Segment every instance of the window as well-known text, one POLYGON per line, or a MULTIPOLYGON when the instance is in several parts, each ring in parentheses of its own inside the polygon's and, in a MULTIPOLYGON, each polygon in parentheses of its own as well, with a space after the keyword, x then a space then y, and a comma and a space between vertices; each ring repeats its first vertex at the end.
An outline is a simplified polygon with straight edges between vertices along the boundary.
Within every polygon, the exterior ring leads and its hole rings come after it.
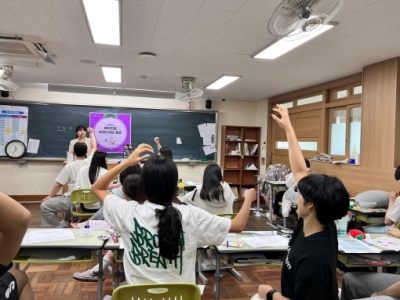
MULTIPOLYGON (((309 141, 300 141, 298 142, 301 149, 301 150, 306 151, 317 151, 318 147, 318 143, 317 142, 309 141)), ((275 145, 275 148, 278 149, 288 149, 288 142, 286 141, 277 141, 275 145)))
POLYGON ((287 103, 282 103, 283 106, 289 109, 289 108, 293 108, 293 102, 285 102, 287 103))
POLYGON ((356 86, 352 88, 352 95, 357 95, 362 94, 362 86, 360 85, 361 86, 356 86))
POLYGON ((329 101, 330 102, 349 99, 351 98, 358 97, 362 94, 362 87, 361 83, 354 83, 349 85, 336 88, 330 90, 330 94, 329 101))
POLYGON ((321 95, 317 95, 304 98, 300 99, 299 98, 296 102, 297 106, 300 106, 315 103, 322 102, 323 100, 323 98, 322 93, 321 95))
POLYGON ((361 150, 361 107, 356 105, 330 109, 329 144, 329 154, 337 158, 350 158, 353 152, 359 154, 361 150))

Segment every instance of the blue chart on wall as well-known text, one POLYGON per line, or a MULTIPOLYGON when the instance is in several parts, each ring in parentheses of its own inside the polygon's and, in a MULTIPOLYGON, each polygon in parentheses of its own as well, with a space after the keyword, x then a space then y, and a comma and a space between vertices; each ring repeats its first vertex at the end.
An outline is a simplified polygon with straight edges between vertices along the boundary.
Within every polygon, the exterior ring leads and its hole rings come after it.
MULTIPOLYGON (((217 116, 217 112, 203 111, 182 111, 128 108, 111 108, 95 106, 64 105, 52 104, 43 104, 23 102, 18 102, 18 105, 29 107, 28 138, 40 139, 40 146, 37 154, 27 154, 27 157, 48 158, 66 158, 66 153, 70 140, 75 139, 75 129, 77 125, 89 126, 89 113, 98 113, 131 114, 131 142, 134 148, 141 143, 148 143, 155 148, 154 137, 160 137, 160 141, 163 147, 170 147, 176 160, 182 159, 216 161, 215 144, 217 135, 209 134, 209 127, 215 126, 215 133, 217 129, 217 116), (204 139, 200 134, 199 128, 205 130, 204 139)), ((110 153, 109 158, 123 158, 123 153, 110 153)), ((11 103, 0 103, 6 105, 11 103)))

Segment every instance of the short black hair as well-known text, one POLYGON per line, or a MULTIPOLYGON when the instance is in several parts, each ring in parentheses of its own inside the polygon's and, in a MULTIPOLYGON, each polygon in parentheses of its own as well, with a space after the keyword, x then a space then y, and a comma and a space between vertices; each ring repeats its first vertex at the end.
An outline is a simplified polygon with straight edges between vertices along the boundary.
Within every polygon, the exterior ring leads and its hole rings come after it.
POLYGON ((83 129, 86 133, 87 132, 87 128, 83 125, 78 125, 76 128, 76 136, 78 139, 78 133, 77 135, 78 131, 79 131, 83 129))
POLYGON ((85 143, 77 142, 74 145, 74 152, 77 157, 85 157, 87 153, 87 145, 85 143))
POLYGON ((161 155, 171 158, 169 159, 173 159, 173 157, 172 150, 168 147, 161 147, 159 150, 160 155, 161 155))
POLYGON ((131 200, 136 200, 138 195, 139 185, 140 185, 141 175, 135 174, 131 174, 127 176, 123 182, 122 187, 123 193, 131 200))
POLYGON ((119 178, 121 185, 124 182, 127 176, 135 174, 140 175, 141 175, 142 169, 139 164, 135 164, 137 165, 130 166, 125 169, 120 173, 119 178))
POLYGON ((395 171, 395 172, 394 176, 396 181, 400 180, 400 166, 398 166, 395 171))
POLYGON ((310 174, 310 175, 303 177, 298 183, 297 187, 305 202, 310 202, 314 204, 316 209, 316 216, 319 222, 325 225, 330 223, 335 220, 342 218, 348 212, 350 199, 349 198, 349 194, 342 182, 337 177, 320 174, 310 174))

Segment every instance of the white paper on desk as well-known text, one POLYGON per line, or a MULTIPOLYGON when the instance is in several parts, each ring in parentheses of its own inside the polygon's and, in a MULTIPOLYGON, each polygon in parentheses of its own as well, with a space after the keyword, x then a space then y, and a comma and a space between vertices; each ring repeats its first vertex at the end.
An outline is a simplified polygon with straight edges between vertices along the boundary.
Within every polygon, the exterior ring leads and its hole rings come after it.
POLYGON ((223 241, 222 245, 226 244, 227 241, 232 242, 236 240, 236 233, 228 233, 224 240, 224 243, 223 241))
POLYGON ((392 250, 396 251, 400 251, 400 239, 386 236, 382 236, 377 238, 368 240, 368 243, 373 245, 376 246, 392 250))
POLYGON ((206 156, 207 155, 212 154, 216 152, 217 152, 215 145, 211 145, 209 146, 203 146, 203 150, 206 156))
POLYGON ((89 220, 89 224, 91 229, 111 229, 111 226, 104 220, 89 220))
POLYGON ((26 244, 42 243, 47 242, 57 241, 70 240, 74 240, 75 238, 73 231, 69 229, 50 229, 48 230, 33 230, 27 233, 26 234, 22 242, 23 245, 26 244))
POLYGON ((199 124, 198 127, 199 133, 202 138, 206 132, 207 134, 207 124, 205 123, 203 124, 199 124))
POLYGON ((120 243, 119 249, 124 249, 124 246, 123 241, 121 238, 120 243))
POLYGON ((176 144, 182 144, 182 141, 180 137, 176 137, 176 144))
POLYGON ((34 139, 30 138, 28 141, 27 153, 37 154, 39 149, 40 141, 39 139, 34 139))
POLYGON ((382 251, 374 247, 369 246, 365 243, 359 240, 352 238, 338 238, 339 247, 343 252, 348 253, 379 253, 382 251))
POLYGON ((216 131, 216 128, 215 123, 207 123, 207 132, 210 134, 215 135, 216 131))
POLYGON ((247 244, 253 248, 274 247, 281 247, 288 246, 288 239, 278 235, 274 236, 265 236, 242 238, 247 244))
POLYGON ((277 231, 243 231, 245 232, 241 232, 244 233, 250 234, 254 237, 261 236, 272 236, 277 235, 277 231))

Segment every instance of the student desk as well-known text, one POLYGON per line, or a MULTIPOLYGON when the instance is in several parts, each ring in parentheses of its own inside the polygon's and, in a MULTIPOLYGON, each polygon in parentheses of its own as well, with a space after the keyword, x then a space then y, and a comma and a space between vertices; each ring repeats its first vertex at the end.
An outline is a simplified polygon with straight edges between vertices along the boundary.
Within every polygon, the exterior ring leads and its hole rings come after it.
POLYGON ((357 216, 357 221, 362 221, 366 223, 376 225, 380 224, 384 224, 384 218, 386 213, 386 209, 384 208, 362 208, 358 206, 355 206, 355 207, 348 209, 357 216))
MULTIPOLYGON (((36 250, 46 251, 63 250, 67 249, 95 251, 102 250, 107 242, 98 238, 98 236, 106 233, 105 230, 95 230, 94 236, 82 238, 78 234, 79 229, 69 229, 72 230, 75 236, 75 240, 68 240, 48 242, 33 244, 21 244, 20 251, 24 250, 25 253, 27 250, 38 251, 36 250)), ((49 264, 54 263, 58 264, 63 263, 79 263, 92 261, 92 255, 89 260, 86 256, 82 259, 74 260, 31 260, 33 261, 28 260, 26 256, 22 257, 17 255, 13 261, 18 269, 20 263, 39 264, 49 264)), ((100 253, 99 260, 98 285, 98 299, 103 300, 103 276, 102 267, 103 261, 102 256, 100 253)), ((30 228, 27 232, 42 230, 49 230, 54 228, 30 228)), ((55 229, 59 231, 64 229, 55 229)))
MULTIPOLYGON (((110 170, 116 166, 117 165, 118 165, 120 160, 118 159, 111 159, 107 162, 107 166, 108 170, 110 170)), ((68 185, 66 185, 68 184, 64 185, 62 190, 62 194, 66 193, 68 190, 68 185)), ((63 164, 63 168, 68 162, 68 161, 64 161, 63 164)))
MULTIPOLYGON (((373 245, 371 246, 382 251, 381 253, 352 253, 344 252, 341 250, 338 251, 338 256, 337 260, 345 266, 349 268, 359 267, 364 268, 377 267, 377 272, 382 272, 383 267, 397 267, 399 270, 400 264, 400 256, 398 251, 386 249, 373 245), (376 260, 377 261, 381 260, 388 263, 385 265, 380 265, 372 262, 376 260), (359 262, 354 261, 358 258, 359 262), (365 263, 361 262, 365 260, 365 263), (367 262, 366 255, 368 259, 367 262)), ((371 240, 383 236, 388 236, 392 238, 396 238, 390 235, 382 234, 370 234, 371 240)))
MULTIPOLYGON (((219 262, 220 260, 220 256, 223 255, 237 254, 241 253, 246 254, 259 254, 261 253, 265 254, 269 252, 281 253, 283 256, 287 251, 287 246, 279 247, 273 247, 253 248, 249 245, 245 244, 242 248, 228 247, 222 245, 214 246, 215 250, 214 252, 216 256, 216 261, 219 262)), ((223 277, 220 273, 220 265, 221 264, 217 263, 215 272, 214 293, 214 300, 219 300, 220 294, 220 283, 223 277)), ((246 233, 245 231, 237 234, 236 238, 239 239, 246 237, 252 237, 251 233, 246 233)), ((254 291, 255 294, 258 291, 254 291)))
POLYGON ((287 189, 286 182, 284 181, 265 181, 265 182, 269 187, 271 189, 270 210, 269 216, 269 220, 267 223, 267 225, 275 230, 279 229, 277 228, 287 229, 286 226, 286 218, 284 218, 284 224, 282 228, 282 226, 273 224, 272 219, 272 214, 274 214, 274 213, 273 209, 276 195, 277 192, 286 191, 287 189))

